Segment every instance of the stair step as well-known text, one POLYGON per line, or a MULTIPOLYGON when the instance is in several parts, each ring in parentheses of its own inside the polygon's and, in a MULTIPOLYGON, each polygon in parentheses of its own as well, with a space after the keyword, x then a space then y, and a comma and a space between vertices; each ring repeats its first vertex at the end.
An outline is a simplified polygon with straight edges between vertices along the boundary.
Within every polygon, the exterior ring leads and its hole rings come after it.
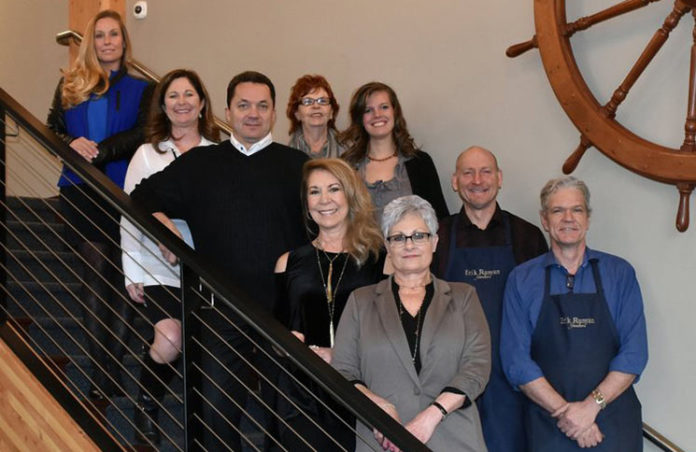
POLYGON ((73 253, 64 251, 40 251, 10 250, 7 257, 8 269, 13 279, 40 282, 63 282, 67 283, 78 282, 82 271, 82 263, 78 257, 73 253))
POLYGON ((63 241, 65 225, 61 223, 52 222, 30 221, 19 221, 8 219, 7 223, 8 233, 7 231, 8 248, 12 250, 63 250, 67 248, 63 241))
POLYGON ((40 283, 33 281, 17 281, 9 280, 7 286, 9 292, 8 301, 8 310, 11 315, 18 317, 29 316, 33 317, 54 316, 67 316, 66 311, 76 316, 82 312, 76 297, 80 296, 81 283, 72 282, 65 283, 53 282, 40 283))
POLYGON ((27 221, 35 221, 38 219, 49 221, 56 221, 60 202, 58 197, 44 198, 22 197, 11 197, 7 198, 7 208, 21 219, 27 221))
MULTIPOLYGON (((70 317, 35 317, 26 330, 26 334, 37 344, 41 344, 41 349, 37 351, 43 355, 65 355, 82 356, 86 354, 87 347, 86 334, 81 323, 81 316, 77 315, 74 319, 70 317)), ((136 316, 133 321, 132 326, 135 332, 131 331, 126 342, 127 350, 131 353, 139 353, 144 341, 152 337, 152 328, 142 317, 136 316)), ((112 336, 109 341, 117 341, 112 336)))

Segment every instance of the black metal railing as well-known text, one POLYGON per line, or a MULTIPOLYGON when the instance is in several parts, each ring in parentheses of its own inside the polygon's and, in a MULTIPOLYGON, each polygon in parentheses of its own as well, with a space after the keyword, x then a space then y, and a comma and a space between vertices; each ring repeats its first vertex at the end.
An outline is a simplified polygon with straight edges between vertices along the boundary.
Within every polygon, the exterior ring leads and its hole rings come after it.
MULTIPOLYGON (((316 387, 304 389, 310 397, 320 388, 328 396, 328 414, 336 405, 364 423, 382 432, 405 451, 428 450, 400 425, 379 409, 275 320, 255 299, 231 284, 223 273, 205 261, 150 215, 138 209, 106 176, 80 157, 4 91, 0 89, 0 107, 6 114, 0 117, 3 130, 12 121, 20 131, 18 143, 44 155, 48 167, 58 159, 78 174, 100 199, 94 209, 106 204, 139 228, 148 238, 164 245, 180 258, 182 289, 171 296, 182 299, 183 364, 173 369, 182 389, 169 389, 170 406, 160 405, 162 414, 169 419, 169 426, 159 432, 172 450, 188 450, 206 445, 203 440, 223 436, 224 432, 213 430, 206 420, 205 408, 225 418, 225 408, 241 400, 229 395, 227 387, 214 387, 217 383, 205 372, 211 361, 215 363, 217 351, 210 348, 209 343, 216 343, 242 360, 247 358, 244 348, 254 348, 254 361, 243 365, 256 374, 261 384, 240 377, 231 369, 220 369, 252 402, 242 403, 244 420, 240 423, 233 419, 224 420, 229 429, 239 429, 245 441, 244 449, 252 450, 260 448, 259 438, 276 443, 275 432, 268 430, 271 425, 292 428, 274 410, 275 406, 257 388, 268 388, 274 397, 284 397, 282 388, 277 387, 275 374, 284 374, 291 380, 299 375, 316 387), (245 345, 229 345, 217 326, 222 323, 243 341, 245 345), (211 386, 220 393, 217 401, 208 399, 211 386), (263 418, 276 418, 274 423, 263 418)), ((136 321, 120 318, 127 326, 129 339, 124 341, 113 335, 103 349, 109 355, 115 346, 124 346, 133 366, 119 360, 119 356, 109 356, 115 367, 102 369, 117 386, 116 372, 123 376, 120 403, 105 401, 106 408, 89 400, 84 379, 90 380, 90 374, 73 354, 84 355, 90 352, 84 343, 92 340, 83 329, 75 332, 70 329, 81 322, 79 311, 85 312, 79 287, 86 284, 77 268, 88 262, 62 238, 70 224, 52 228, 45 221, 46 215, 65 221, 55 203, 44 201, 38 206, 20 197, 9 204, 5 196, 7 184, 2 180, 2 211, 8 213, 0 232, 6 285, 3 295, 9 298, 3 305, 2 312, 7 313, 11 304, 31 326, 23 331, 36 351, 48 361, 59 355, 64 358, 53 367, 77 370, 71 380, 68 369, 62 373, 77 398, 93 412, 92 418, 105 427, 121 445, 131 444, 133 407, 138 402, 134 393, 144 388, 138 387, 139 345, 150 343, 143 331, 152 330, 151 324, 139 329, 136 321), (77 308, 67 308, 56 294, 57 290, 76 302, 77 308), (31 214, 29 220, 14 212, 18 206, 31 214), (17 254, 37 261, 31 265, 23 264, 17 254), (34 311, 50 319, 45 325, 37 320, 34 311), (46 262, 46 258, 59 263, 58 269, 46 262), (41 228, 50 230, 45 237, 37 232, 41 228), (70 258, 59 249, 69 249, 70 258), (38 275, 44 274, 49 283, 38 275)), ((105 307, 119 314, 114 305, 131 302, 121 287, 110 285, 110 298, 102 300, 105 307)), ((38 184, 52 184, 37 166, 26 163, 25 171, 35 175, 39 181, 24 182, 23 191, 30 192, 38 184)), ((311 451, 313 437, 298 438, 311 451)), ((7 138, 0 140, 0 156, 4 155, 8 142, 7 138)), ((379 450, 372 438, 357 438, 379 450)), ((14 164, 19 165, 27 153, 23 148, 14 164)), ((12 173, 14 169, 3 159, 4 172, 12 173)), ((344 422, 346 428, 354 432, 354 424, 344 422)), ((333 413, 339 425, 344 416, 333 413)), ((318 397, 317 404, 327 404, 327 400, 318 397)))

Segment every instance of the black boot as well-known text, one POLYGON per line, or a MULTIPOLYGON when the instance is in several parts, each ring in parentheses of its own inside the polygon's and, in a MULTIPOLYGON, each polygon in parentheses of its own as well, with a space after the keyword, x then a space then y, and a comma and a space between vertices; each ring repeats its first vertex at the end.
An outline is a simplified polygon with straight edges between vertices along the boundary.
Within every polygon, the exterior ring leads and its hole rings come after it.
POLYGON ((138 402, 135 409, 134 421, 135 429, 135 439, 136 443, 145 444, 150 444, 159 445, 160 441, 160 435, 157 423, 159 409, 156 401, 154 400, 142 390, 141 390, 138 396, 138 402))
POLYGON ((157 422, 159 411, 159 405, 162 401, 168 385, 174 374, 174 363, 162 364, 157 363, 153 360, 148 352, 143 357, 143 362, 139 381, 140 387, 134 419, 135 431, 135 442, 143 444, 153 444, 158 445, 160 441, 160 435, 157 422))
POLYGON ((87 396, 94 401, 100 401, 115 396, 123 395, 120 369, 118 363, 123 355, 123 347, 114 346, 114 336, 119 337, 124 335, 120 332, 107 331, 113 328, 112 323, 113 314, 106 305, 117 301, 109 285, 109 276, 114 273, 110 257, 114 250, 106 244, 97 242, 82 242, 77 247, 78 252, 84 261, 82 276, 83 283, 80 294, 82 302, 82 320, 85 331, 87 352, 92 364, 91 384, 87 396))

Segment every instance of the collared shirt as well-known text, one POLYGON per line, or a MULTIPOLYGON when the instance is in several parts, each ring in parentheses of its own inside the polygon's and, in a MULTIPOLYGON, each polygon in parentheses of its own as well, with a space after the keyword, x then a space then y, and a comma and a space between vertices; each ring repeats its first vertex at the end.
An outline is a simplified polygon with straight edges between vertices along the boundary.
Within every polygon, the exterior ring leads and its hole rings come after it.
POLYGON ((456 235, 456 248, 473 248, 503 246, 506 239, 503 215, 507 214, 510 222, 513 252, 517 265, 548 251, 548 247, 543 234, 539 228, 519 217, 501 209, 496 202, 496 209, 493 216, 485 229, 481 229, 471 222, 462 206, 460 213, 441 219, 438 233, 439 239, 435 256, 433 260, 432 271, 439 277, 444 277, 449 263, 449 250, 452 224, 455 218, 459 217, 456 235))
POLYGON ((272 138, 272 134, 269 132, 266 136, 257 142, 253 144, 248 148, 236 139, 233 133, 230 136, 230 141, 234 148, 246 156, 250 156, 262 150, 271 144, 273 140, 272 138))
POLYGON ((550 267, 550 294, 579 293, 595 293, 596 289, 590 261, 596 259, 608 308, 616 328, 619 342, 619 352, 610 363, 609 371, 617 371, 640 376, 647 362, 648 355, 646 327, 642 297, 633 267, 621 258, 587 248, 581 265, 576 272, 572 289, 567 287, 568 271, 558 263, 552 252, 546 253, 515 268, 509 276, 504 296, 503 317, 501 336, 501 355, 504 372, 512 385, 518 387, 543 376, 543 372, 531 357, 531 341, 543 302, 546 267, 550 267))

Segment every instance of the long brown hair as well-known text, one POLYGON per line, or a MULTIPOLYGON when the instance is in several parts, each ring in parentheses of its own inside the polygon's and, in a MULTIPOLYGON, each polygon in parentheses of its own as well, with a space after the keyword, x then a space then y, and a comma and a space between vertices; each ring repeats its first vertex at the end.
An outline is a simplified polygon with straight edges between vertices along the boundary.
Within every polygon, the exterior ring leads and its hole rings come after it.
POLYGON ((173 81, 180 78, 186 78, 194 88, 198 95, 200 100, 204 103, 201 112, 201 116, 198 121, 198 130, 200 135, 211 141, 218 142, 220 135, 219 130, 215 124, 210 98, 207 91, 200 78, 195 71, 186 69, 176 69, 167 73, 156 86, 149 112, 149 117, 145 130, 146 142, 150 143, 159 151, 158 143, 171 137, 171 123, 164 110, 164 104, 166 92, 173 81))
POLYGON ((363 182, 353 168, 341 159, 331 158, 333 159, 315 159, 307 161, 303 166, 302 187, 301 197, 307 228, 311 235, 316 236, 316 225, 311 219, 307 206, 308 179, 313 172, 319 170, 324 170, 336 177, 343 189, 348 205, 348 224, 343 242, 344 248, 354 259, 359 266, 365 263, 371 254, 376 260, 383 245, 382 235, 374 217, 374 207, 370 196, 363 182))
POLYGON ((339 111, 339 105, 336 99, 329 83, 322 75, 310 75, 309 74, 301 77, 297 80, 291 90, 286 111, 286 115, 290 121, 289 132, 291 136, 297 129, 301 127, 301 123, 295 116, 303 97, 315 90, 324 89, 329 97, 332 110, 332 117, 328 122, 328 128, 336 131, 335 120, 339 111))
POLYGON ((357 165, 367 155, 370 138, 362 123, 368 97, 377 92, 387 92, 394 111, 394 128, 392 132, 397 151, 404 156, 411 156, 416 154, 417 148, 413 139, 408 131, 406 121, 396 94, 392 88, 382 82, 371 82, 362 86, 353 94, 349 109, 351 124, 345 131, 340 134, 339 141, 347 150, 341 157, 353 165, 357 165))
POLYGON ((109 73, 102 68, 95 51, 95 25, 102 18, 112 18, 118 22, 124 46, 120 67, 120 70, 127 70, 131 60, 131 43, 124 23, 119 13, 112 10, 103 10, 93 17, 87 25, 79 50, 78 55, 70 69, 64 71, 62 90, 62 106, 66 109, 77 105, 88 99, 91 94, 101 96, 109 90, 109 73))

